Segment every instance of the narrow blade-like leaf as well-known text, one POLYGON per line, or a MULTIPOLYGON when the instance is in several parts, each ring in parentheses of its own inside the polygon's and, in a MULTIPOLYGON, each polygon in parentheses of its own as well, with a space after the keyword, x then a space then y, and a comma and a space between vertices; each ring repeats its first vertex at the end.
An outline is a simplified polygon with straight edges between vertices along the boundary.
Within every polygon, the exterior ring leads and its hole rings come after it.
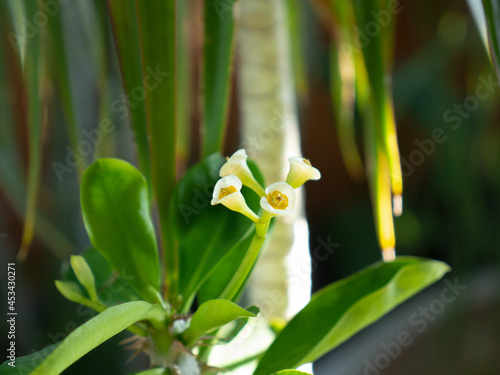
MULTIPOLYGON (((230 79, 232 71, 232 53, 234 21, 232 11, 224 11, 221 7, 220 2, 205 2, 204 7, 205 32, 204 37, 203 84, 203 126, 202 130, 203 138, 202 148, 204 157, 216 152, 221 152, 223 143, 229 96, 230 79)), ((224 9, 231 9, 235 0, 224 1, 224 9)))
MULTIPOLYGON (((41 104, 39 95, 40 87, 40 32, 37 32, 34 36, 28 39, 25 48, 24 73, 24 86, 27 98, 28 126, 29 166, 28 172, 27 195, 25 210, 24 227, 18 259, 22 261, 27 257, 30 246, 33 240, 36 214, 36 209, 38 190, 41 174, 42 146, 42 125, 41 104)), ((39 7, 38 3, 33 1, 25 0, 24 5, 27 19, 32 19, 38 11, 39 7)))
POLYGON ((172 231, 172 227, 169 216, 170 197, 176 183, 176 123, 175 99, 176 91, 176 55, 176 1, 152 0, 148 1, 136 0, 136 7, 138 15, 141 52, 144 80, 148 77, 156 79, 157 85, 154 89, 149 90, 145 98, 146 114, 148 125, 149 142, 154 193, 158 206, 161 235, 161 241, 163 249, 168 294, 174 298, 177 290, 178 270, 178 254, 172 231))
POLYGON ((152 83, 143 79, 143 68, 141 60, 139 35, 137 14, 134 0, 108 0, 108 5, 121 74, 124 90, 128 101, 132 126, 134 131, 140 168, 148 183, 150 190, 152 186, 150 158, 149 152, 147 123, 146 118, 145 101, 141 94, 142 90, 152 90, 157 83, 152 83))

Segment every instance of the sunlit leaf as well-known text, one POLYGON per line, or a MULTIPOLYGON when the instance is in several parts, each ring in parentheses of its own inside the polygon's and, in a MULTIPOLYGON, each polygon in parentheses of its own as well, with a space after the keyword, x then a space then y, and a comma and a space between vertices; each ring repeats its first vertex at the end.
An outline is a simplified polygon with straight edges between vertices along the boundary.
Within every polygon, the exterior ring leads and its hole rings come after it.
POLYGON ((185 336, 188 341, 192 343, 201 336, 237 319, 241 318, 256 317, 254 313, 239 306, 230 301, 221 299, 214 300, 211 300, 201 304, 191 319, 190 325, 189 329, 185 332, 185 336))
POLYGON ((96 347, 138 321, 158 317, 158 312, 159 306, 150 304, 143 301, 135 301, 112 307, 97 315, 93 318, 74 330, 48 355, 42 363, 35 368, 32 374, 55 375, 59 374, 80 358, 96 347))
POLYGON ((379 262, 357 273, 324 288, 313 295, 310 302, 293 318, 278 336, 260 362, 254 375, 265 375, 287 368, 295 368, 305 363, 312 362, 336 347, 362 329, 377 320, 398 305, 429 285, 440 279, 449 270, 449 266, 442 262, 408 257, 401 257, 390 263, 379 262))
POLYGON ((7 375, 28 375, 32 374, 33 370, 45 360, 61 343, 59 342, 48 346, 43 349, 28 355, 15 358, 15 367, 8 365, 8 361, 4 362, 0 367, 0 373, 7 375))

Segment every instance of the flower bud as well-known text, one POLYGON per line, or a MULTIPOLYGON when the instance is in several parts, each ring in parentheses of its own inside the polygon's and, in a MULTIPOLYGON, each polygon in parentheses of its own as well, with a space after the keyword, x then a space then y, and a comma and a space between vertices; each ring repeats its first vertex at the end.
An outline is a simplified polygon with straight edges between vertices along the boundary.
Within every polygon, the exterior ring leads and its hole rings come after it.
POLYGON ((233 154, 221 168, 219 173, 220 177, 224 177, 230 175, 234 175, 240 179, 243 185, 247 186, 254 191, 260 196, 264 196, 264 189, 260 185, 255 179, 252 173, 247 164, 247 155, 245 149, 240 149, 233 154))
POLYGON ((300 157, 289 157, 290 166, 290 170, 287 177, 286 181, 291 187, 295 188, 299 187, 309 180, 318 180, 321 178, 321 174, 318 169, 314 168, 308 160, 304 158, 300 157))

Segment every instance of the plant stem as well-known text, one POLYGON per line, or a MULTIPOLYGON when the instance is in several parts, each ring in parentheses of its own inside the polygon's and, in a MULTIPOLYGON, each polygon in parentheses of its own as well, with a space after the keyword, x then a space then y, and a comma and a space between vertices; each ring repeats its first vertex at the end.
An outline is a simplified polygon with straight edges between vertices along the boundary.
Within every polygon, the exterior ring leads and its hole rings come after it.
MULTIPOLYGON (((265 233, 263 237, 257 233, 254 237, 245 256, 236 272, 234 276, 226 287, 222 293, 220 298, 224 299, 231 300, 235 297, 242 286, 247 279, 259 254, 263 244, 265 237, 265 233)), ((269 225, 269 221, 265 224, 265 232, 266 232, 269 225)), ((261 223, 256 224, 260 225, 261 223)))

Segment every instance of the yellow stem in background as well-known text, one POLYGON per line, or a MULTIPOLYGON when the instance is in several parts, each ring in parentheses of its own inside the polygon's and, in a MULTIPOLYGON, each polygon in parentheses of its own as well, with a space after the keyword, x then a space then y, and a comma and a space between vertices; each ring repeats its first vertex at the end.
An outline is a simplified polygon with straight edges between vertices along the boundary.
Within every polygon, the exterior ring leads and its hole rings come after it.
POLYGON ((374 199, 376 200, 375 205, 376 210, 375 214, 377 233, 382 251, 383 260, 387 262, 395 259, 395 238, 391 199, 391 181, 389 177, 390 170, 390 166, 386 157, 381 150, 377 150, 377 159, 375 195, 374 199))
POLYGON ((396 216, 400 216, 403 210, 402 203, 402 196, 403 186, 401 165, 397 137, 393 103, 389 88, 386 89, 386 104, 384 110, 384 121, 383 125, 384 141, 385 150, 387 155, 391 179, 391 188, 393 196, 393 214, 396 216))

